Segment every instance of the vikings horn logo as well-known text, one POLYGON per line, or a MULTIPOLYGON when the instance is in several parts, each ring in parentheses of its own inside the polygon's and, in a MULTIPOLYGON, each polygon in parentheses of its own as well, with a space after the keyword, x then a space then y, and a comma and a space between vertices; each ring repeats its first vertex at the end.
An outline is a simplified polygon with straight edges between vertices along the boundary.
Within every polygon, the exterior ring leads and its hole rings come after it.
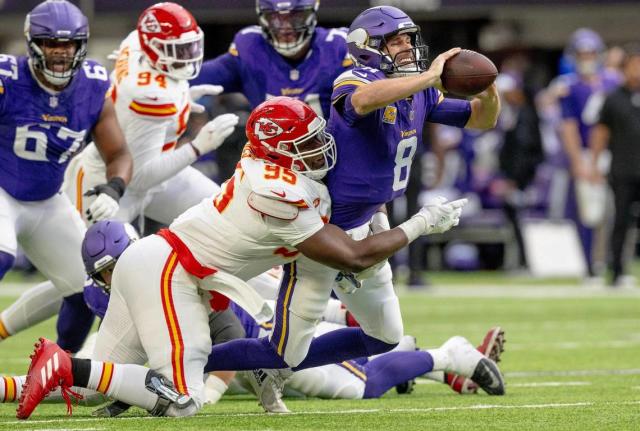
POLYGON ((263 140, 270 139, 283 133, 283 129, 277 124, 271 120, 266 118, 259 118, 256 122, 254 128, 254 132, 259 140, 263 140))
POLYGON ((154 12, 148 12, 143 18, 141 22, 141 28, 144 32, 151 33, 161 33, 161 27, 159 22, 153 13, 154 12))

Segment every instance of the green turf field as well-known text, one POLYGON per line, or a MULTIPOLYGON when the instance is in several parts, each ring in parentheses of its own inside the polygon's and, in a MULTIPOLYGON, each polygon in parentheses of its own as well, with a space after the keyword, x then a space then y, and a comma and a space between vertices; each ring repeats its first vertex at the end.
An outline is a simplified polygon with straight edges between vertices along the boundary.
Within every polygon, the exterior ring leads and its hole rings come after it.
MULTIPOLYGON (((458 278, 449 276, 427 292, 402 292, 401 297, 406 333, 415 335, 422 347, 439 345, 451 335, 460 334, 477 343, 492 325, 499 324, 505 328, 508 341, 501 365, 507 380, 507 395, 503 397, 475 396, 459 396, 446 386, 421 380, 412 395, 397 395, 393 390, 379 400, 350 401, 290 400, 286 402, 294 414, 279 416, 264 415, 254 399, 239 396, 225 398, 218 405, 206 407, 197 417, 176 419, 149 418, 139 409, 122 418, 109 420, 91 418, 91 408, 76 407, 72 417, 66 417, 64 405, 41 405, 29 420, 19 422, 14 418, 15 405, 0 405, 0 429, 20 430, 45 429, 95 430, 226 429, 256 430, 271 429, 302 430, 477 430, 640 430, 640 293, 631 291, 614 292, 562 284, 513 284, 500 277, 491 282, 490 276, 480 276, 481 283, 475 285, 473 275, 465 275, 458 278)), ((0 373, 24 373, 33 341, 40 335, 54 337, 53 322, 49 321, 0 344, 0 373)), ((13 298, 4 295, 0 300, 3 309, 13 298)))

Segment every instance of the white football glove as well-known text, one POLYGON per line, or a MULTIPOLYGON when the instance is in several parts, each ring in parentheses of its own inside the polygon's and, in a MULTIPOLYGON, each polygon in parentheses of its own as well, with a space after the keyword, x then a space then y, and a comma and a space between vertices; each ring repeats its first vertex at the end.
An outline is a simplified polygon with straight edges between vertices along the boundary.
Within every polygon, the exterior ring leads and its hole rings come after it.
POLYGON ((214 96, 220 94, 224 91, 224 87, 217 85, 213 85, 205 84, 203 85, 197 85, 190 87, 189 91, 190 97, 190 106, 191 112, 196 113, 201 113, 205 112, 206 108, 202 105, 196 102, 201 98, 206 95, 214 96))
POLYGON ((124 182, 120 177, 115 177, 110 179, 107 183, 97 185, 84 193, 84 196, 97 196, 95 200, 88 206, 86 213, 88 221, 95 223, 101 220, 113 218, 117 212, 119 208, 118 202, 124 193, 126 187, 124 182))
POLYGON ((232 134, 239 120, 238 116, 234 114, 223 114, 216 117, 203 126, 196 137, 191 143, 191 144, 196 150, 199 156, 214 150, 218 148, 223 143, 226 138, 232 134))
POLYGON ((410 219, 399 226, 405 233, 411 242, 419 236, 445 232, 459 224, 459 220, 464 206, 468 201, 467 199, 461 199, 449 202, 443 197, 439 196, 429 203, 425 205, 410 219))
POLYGON ((96 199, 92 202, 86 212, 87 214, 87 218, 90 222, 95 223, 99 221, 113 218, 116 214, 118 212, 119 206, 118 202, 112 197, 105 193, 103 193, 98 195, 96 199))

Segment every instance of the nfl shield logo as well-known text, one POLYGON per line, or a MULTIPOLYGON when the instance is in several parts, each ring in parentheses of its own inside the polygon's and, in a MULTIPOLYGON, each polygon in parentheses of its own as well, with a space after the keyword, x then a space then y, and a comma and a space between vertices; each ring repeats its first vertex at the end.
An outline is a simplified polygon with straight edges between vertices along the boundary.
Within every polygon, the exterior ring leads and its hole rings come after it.
POLYGON ((49 104, 51 108, 56 108, 58 105, 58 97, 56 96, 50 96, 49 100, 49 104))
POLYGON ((300 75, 299 71, 296 69, 292 69, 290 72, 290 78, 292 81, 296 81, 299 79, 300 75))

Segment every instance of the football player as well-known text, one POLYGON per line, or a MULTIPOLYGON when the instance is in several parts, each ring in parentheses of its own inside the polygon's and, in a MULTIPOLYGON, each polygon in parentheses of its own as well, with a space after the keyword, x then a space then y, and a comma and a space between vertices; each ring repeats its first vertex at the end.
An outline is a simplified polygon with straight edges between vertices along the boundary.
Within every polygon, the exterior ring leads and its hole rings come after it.
MULTIPOLYGON (((604 70, 603 62, 605 46, 600 36, 591 29, 582 28, 575 31, 571 36, 565 52, 575 71, 558 77, 550 84, 549 92, 559 97, 561 121, 559 127, 559 133, 572 180, 569 186, 564 215, 576 223, 587 266, 588 280, 595 276, 593 265, 593 226, 587 226, 580 216, 576 184, 581 182, 590 181, 592 175, 585 152, 588 145, 588 139, 591 128, 596 123, 598 114, 604 100, 606 93, 616 88, 621 80, 619 74, 604 70)), ((594 197, 587 196, 587 202, 594 197)))
MULTIPOLYGON (((192 142, 176 148, 177 141, 186 129, 191 107, 188 80, 198 76, 203 58, 203 33, 191 13, 176 3, 157 3, 143 11, 138 20, 137 28, 120 45, 112 78, 111 98, 115 106, 116 114, 134 159, 134 169, 131 181, 117 208, 106 209, 98 215, 85 213, 85 209, 92 205, 93 196, 86 196, 86 191, 102 181, 105 175, 105 167, 95 146, 90 145, 72 163, 66 174, 64 189, 88 222, 113 218, 128 223, 141 214, 163 224, 169 224, 175 217, 202 199, 219 192, 219 186, 190 165, 201 155, 216 149, 233 130, 239 118, 233 114, 224 114, 207 123, 192 142)), ((213 92, 221 90, 213 87, 213 92)))
MULTIPOLYGON (((261 322, 271 313, 264 306, 264 300, 244 282, 278 264, 293 262, 285 276, 285 288, 280 290, 278 305, 285 311, 283 320, 277 321, 272 340, 234 340, 227 343, 248 342, 244 354, 233 359, 213 353, 212 362, 227 362, 260 359, 262 351, 283 350, 290 324, 304 318, 295 310, 289 313, 290 300, 301 300, 294 293, 296 282, 296 259, 303 255, 339 269, 356 272, 369 267, 407 245, 409 236, 446 231, 458 223, 461 210, 460 203, 428 205, 399 227, 356 242, 335 226, 329 223, 330 201, 326 188, 319 180, 336 164, 334 138, 325 131, 325 122, 311 107, 296 99, 278 97, 259 105, 249 117, 246 128, 249 145, 235 172, 215 198, 207 198, 178 217, 168 228, 134 243, 120 257, 113 273, 109 307, 100 328, 92 360, 72 358, 55 344, 43 338, 37 346, 20 399, 17 416, 26 419, 50 391, 58 387, 66 394, 74 385, 103 393, 122 402, 141 407, 157 415, 182 416, 195 414, 204 402, 203 370, 207 364, 211 350, 208 321, 208 300, 200 292, 213 290, 224 294, 261 322), (147 362, 151 369, 138 365, 147 362), (175 389, 169 390, 171 381, 175 389)), ((262 406, 272 411, 287 411, 279 398, 279 388, 268 380, 260 389, 262 406)), ((463 347, 466 359, 458 371, 469 374, 486 362, 483 355, 471 348, 477 355, 463 347)), ((314 297, 298 304, 324 310, 328 297, 321 303, 314 297)))
MULTIPOLYGON (((336 139, 337 163, 325 179, 332 201, 331 221, 349 233, 353 240, 362 240, 372 233, 388 231, 389 225, 384 209, 385 203, 402 194, 407 186, 411 161, 421 140, 424 121, 438 122, 459 127, 490 128, 495 125, 500 105, 495 85, 469 101, 443 98, 440 77, 445 61, 460 51, 458 47, 436 57, 428 69, 426 47, 422 41, 420 30, 406 14, 397 8, 384 6, 365 10, 352 22, 347 40, 350 53, 358 65, 335 80, 329 127, 336 139)), ((236 340, 214 347, 210 369, 280 369, 288 367, 305 368, 386 352, 399 342, 403 329, 398 299, 394 291, 390 265, 385 261, 358 275, 365 285, 361 290, 346 284, 352 295, 337 289, 337 294, 362 327, 341 329, 313 339, 315 322, 320 319, 338 272, 310 259, 304 254, 294 262, 286 264, 280 291, 288 293, 278 298, 271 344, 260 346, 258 340, 236 340)), ((479 361, 472 380, 489 393, 499 395, 504 393, 503 379, 492 360, 479 361)), ((423 231, 423 227, 415 224, 416 230, 407 229, 407 237, 414 241, 423 231)), ((438 199, 431 208, 448 211, 451 203, 438 199)), ((284 373, 272 373, 270 384, 281 385, 284 373)), ((433 356, 434 370, 445 370, 440 358, 433 356)), ((460 348, 475 351, 470 344, 458 340, 460 348)), ((343 286, 348 279, 360 284, 352 275, 341 276, 343 286)))
POLYGON ((253 107, 272 97, 279 96, 294 97, 305 101, 319 114, 327 118, 329 114, 332 85, 335 78, 353 64, 347 54, 345 29, 317 27, 317 13, 320 0, 295 0, 283 2, 276 0, 256 0, 256 9, 259 25, 245 28, 237 33, 227 53, 205 62, 199 76, 192 81, 190 85, 209 84, 221 85, 225 92, 242 92, 253 107))
POLYGON ((94 203, 86 210, 93 215, 99 215, 105 207, 117 207, 132 172, 132 159, 117 121, 112 101, 105 98, 109 83, 106 69, 97 62, 86 59, 89 30, 87 19, 77 7, 64 0, 48 0, 35 7, 27 16, 25 22, 28 57, 0 56, 0 158, 3 168, 0 174, 0 279, 13 266, 18 242, 39 271, 51 281, 38 285, 34 292, 26 293, 0 315, 0 340, 55 314, 59 308, 61 299, 65 298, 62 312, 85 326, 82 331, 89 331, 91 315, 80 296, 84 282, 84 272, 79 251, 85 228, 77 213, 66 196, 58 193, 66 166, 91 134, 106 168, 102 180, 89 191, 94 197, 94 203))

